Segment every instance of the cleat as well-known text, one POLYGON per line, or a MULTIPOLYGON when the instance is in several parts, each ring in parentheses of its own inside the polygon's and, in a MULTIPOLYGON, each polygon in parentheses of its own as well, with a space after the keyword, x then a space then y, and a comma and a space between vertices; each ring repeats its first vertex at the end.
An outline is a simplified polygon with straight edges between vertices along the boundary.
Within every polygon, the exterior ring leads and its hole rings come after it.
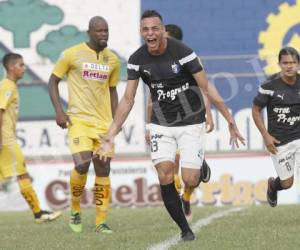
POLYGON ((96 227, 95 232, 100 233, 110 234, 114 232, 109 228, 109 226, 107 224, 103 223, 102 224, 96 225, 96 227))
POLYGON ((81 214, 81 213, 75 211, 71 211, 70 219, 69 223, 69 227, 71 228, 73 232, 77 233, 81 233, 82 231, 81 214))
POLYGON ((272 178, 271 176, 268 180, 267 196, 267 200, 270 206, 273 207, 277 206, 277 191, 273 191, 271 187, 271 184, 274 180, 273 176, 272 178))
POLYGON ((191 221, 192 219, 192 213, 190 205, 190 201, 186 201, 182 198, 184 197, 181 197, 183 208, 184 213, 186 217, 187 221, 191 221))
POLYGON ((56 219, 60 216, 61 216, 62 213, 58 211, 54 212, 50 211, 42 210, 38 213, 34 214, 35 219, 35 223, 38 224, 45 223, 43 222, 48 222, 52 221, 56 219))
POLYGON ((188 231, 186 232, 182 232, 181 235, 181 239, 184 241, 190 241, 195 240, 195 236, 193 232, 192 231, 188 231))
POLYGON ((204 183, 205 183, 209 182, 211 174, 211 170, 206 161, 205 160, 204 158, 203 163, 201 169, 200 179, 200 183, 202 181, 204 183))

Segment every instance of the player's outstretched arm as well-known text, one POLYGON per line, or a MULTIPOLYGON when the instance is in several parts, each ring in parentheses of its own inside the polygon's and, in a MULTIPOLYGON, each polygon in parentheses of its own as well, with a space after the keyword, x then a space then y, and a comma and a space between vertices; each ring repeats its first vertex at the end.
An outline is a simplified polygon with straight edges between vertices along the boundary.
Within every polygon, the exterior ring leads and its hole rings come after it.
POLYGON ((118 104, 119 100, 118 99, 118 95, 116 87, 111 87, 109 88, 110 92, 111 106, 112 114, 113 119, 115 115, 115 114, 118 104))
MULTIPOLYGON (((203 95, 205 104, 206 112, 206 132, 208 133, 212 132, 214 128, 214 124, 212 116, 210 101, 203 95)), ((209 82, 208 83, 209 85, 209 82)))
POLYGON ((109 130, 108 135, 111 136, 115 136, 120 131, 122 126, 129 114, 134 104, 134 100, 136 93, 136 92, 138 85, 138 80, 128 80, 125 92, 120 102, 117 107, 116 111, 115 116, 109 130))
POLYGON ((106 154, 112 150, 115 136, 116 136, 121 129, 122 126, 129 114, 133 106, 137 88, 139 80, 137 79, 135 80, 128 80, 125 92, 122 98, 119 103, 112 123, 107 134, 107 135, 101 137, 101 146, 100 159, 106 160, 106 154))
MULTIPOLYGON (((153 105, 152 101, 151 96, 148 97, 147 108, 147 123, 148 125, 151 121, 152 111, 153 105)), ((151 140, 150 136, 150 132, 148 128, 146 126, 145 139, 147 144, 150 145, 150 140, 151 140)))
POLYGON ((60 78, 53 74, 51 74, 48 85, 48 89, 51 100, 53 105, 55 109, 56 115, 56 121, 57 125, 64 129, 65 128, 67 128, 68 124, 71 124, 71 122, 69 118, 65 113, 63 110, 62 104, 60 102, 59 92, 58 85, 61 80, 60 78))
POLYGON ((277 152, 276 144, 281 143, 278 140, 269 134, 266 128, 261 114, 262 108, 254 104, 253 103, 252 112, 252 116, 255 123, 263 138, 268 151, 273 154, 276 154, 277 152))
POLYGON ((230 135, 230 144, 239 147, 239 142, 245 145, 245 140, 239 131, 236 125, 235 121, 217 90, 213 85, 208 83, 205 72, 203 70, 200 72, 196 72, 198 73, 193 74, 193 76, 197 82, 198 86, 202 89, 202 93, 204 93, 204 95, 207 95, 209 100, 213 103, 228 123, 228 127, 230 135))
POLYGON ((205 71, 203 71, 193 74, 194 77, 200 89, 203 96, 203 98, 206 110, 206 131, 207 133, 211 132, 214 128, 214 125, 211 112, 210 100, 208 98, 208 91, 209 83, 204 72, 205 71))

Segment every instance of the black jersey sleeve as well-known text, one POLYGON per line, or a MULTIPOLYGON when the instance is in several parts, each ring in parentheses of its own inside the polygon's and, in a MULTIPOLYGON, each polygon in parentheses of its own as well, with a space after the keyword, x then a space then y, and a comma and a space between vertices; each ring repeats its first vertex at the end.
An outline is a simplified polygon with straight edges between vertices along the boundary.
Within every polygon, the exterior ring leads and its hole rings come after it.
POLYGON ((200 62, 198 57, 194 51, 188 47, 186 45, 182 44, 180 56, 179 63, 186 68, 189 72, 193 74, 199 72, 203 70, 203 68, 200 62))
POLYGON ((274 93, 274 91, 270 89, 267 88, 266 85, 261 85, 258 90, 258 92, 256 96, 253 101, 254 104, 262 108, 268 105, 269 102, 274 93))
POLYGON ((135 80, 140 78, 140 67, 139 63, 135 54, 133 54, 129 59, 127 65, 127 75, 128 75, 127 79, 130 80, 135 80))

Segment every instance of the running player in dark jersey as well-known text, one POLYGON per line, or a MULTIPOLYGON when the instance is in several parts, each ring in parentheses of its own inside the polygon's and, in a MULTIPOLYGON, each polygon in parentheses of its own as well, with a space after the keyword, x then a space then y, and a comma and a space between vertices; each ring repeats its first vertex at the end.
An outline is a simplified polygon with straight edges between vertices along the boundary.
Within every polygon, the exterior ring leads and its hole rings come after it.
MULTIPOLYGON (((180 153, 177 149, 176 156, 174 166, 174 182, 176 190, 180 194, 182 193, 181 197, 183 205, 183 209, 186 217, 189 222, 192 218, 192 213, 190 201, 191 201, 193 190, 194 192, 194 187, 188 187, 184 186, 182 191, 182 189, 181 179, 179 175, 180 157, 180 153)), ((182 41, 183 37, 183 33, 181 29, 178 25, 172 24, 166 24, 165 27, 167 36, 182 41)), ((204 157, 200 171, 201 171, 200 175, 199 184, 200 186, 200 182, 206 183, 210 180, 211 170, 204 157)), ((214 127, 214 125, 211 112, 210 107, 206 107, 206 132, 208 133, 212 131, 214 127)), ((150 96, 148 100, 147 117, 147 121, 148 125, 151 121, 152 107, 152 101, 150 96)), ((150 144, 151 142, 150 130, 146 128, 146 132, 145 137, 147 143, 150 144)), ((208 87, 214 88, 214 85, 208 82, 208 87)))
POLYGON ((281 50, 279 54, 279 64, 281 72, 272 76, 264 83, 259 88, 258 93, 254 100, 252 111, 254 120, 256 125, 263 137, 266 146, 271 155, 278 176, 277 178, 269 177, 268 182, 267 199, 271 207, 277 206, 277 191, 290 188, 292 186, 294 178, 294 168, 300 163, 300 76, 297 72, 299 69, 299 54, 293 47, 286 47, 281 50), (268 129, 266 129, 261 113, 264 107, 267 107, 268 129))
POLYGON ((151 140, 151 158, 157 170, 161 189, 161 193, 164 204, 170 215, 180 228, 182 240, 194 240, 195 236, 188 224, 182 209, 181 200, 175 188, 174 181, 174 164, 177 147, 181 152, 182 176, 184 185, 194 187, 198 185, 200 176, 200 170, 204 156, 203 138, 205 133, 205 99, 208 95, 210 100, 217 108, 227 121, 230 134, 230 142, 238 145, 238 141, 243 143, 244 139, 240 134, 223 100, 208 90, 206 76, 195 52, 178 40, 166 37, 161 15, 156 10, 148 10, 143 13, 141 20, 141 35, 146 43, 130 56, 128 63, 128 81, 124 95, 119 104, 112 124, 107 135, 102 138, 102 153, 101 158, 105 160, 106 154, 113 146, 114 139, 128 115, 134 103, 134 99, 140 77, 149 88, 153 105, 150 128, 151 140))

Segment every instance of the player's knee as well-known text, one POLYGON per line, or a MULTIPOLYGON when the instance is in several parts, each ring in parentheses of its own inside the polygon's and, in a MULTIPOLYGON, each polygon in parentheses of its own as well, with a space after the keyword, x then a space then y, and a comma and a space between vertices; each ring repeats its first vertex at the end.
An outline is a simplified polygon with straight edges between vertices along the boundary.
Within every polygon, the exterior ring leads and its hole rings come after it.
POLYGON ((292 176, 291 178, 281 181, 280 183, 283 189, 290 189, 288 188, 292 187, 294 179, 293 178, 292 176))
POLYGON ((160 184, 164 185, 169 184, 173 182, 174 182, 174 176, 172 172, 159 172, 158 175, 159 180, 160 184))
POLYGON ((109 176, 110 172, 110 166, 108 165, 109 166, 95 167, 95 172, 96 176, 101 177, 105 177, 109 176))
POLYGON ((98 158, 96 159, 94 159, 93 162, 96 175, 96 176, 101 177, 105 177, 109 176, 110 172, 110 158, 105 161, 98 158))
POLYGON ((80 175, 87 174, 87 171, 88 173, 90 163, 89 162, 87 163, 77 164, 75 167, 76 170, 80 175))
POLYGON ((194 175, 187 175, 189 176, 184 176, 183 179, 184 184, 187 186, 193 187, 197 187, 199 184, 199 177, 198 177, 194 175))

